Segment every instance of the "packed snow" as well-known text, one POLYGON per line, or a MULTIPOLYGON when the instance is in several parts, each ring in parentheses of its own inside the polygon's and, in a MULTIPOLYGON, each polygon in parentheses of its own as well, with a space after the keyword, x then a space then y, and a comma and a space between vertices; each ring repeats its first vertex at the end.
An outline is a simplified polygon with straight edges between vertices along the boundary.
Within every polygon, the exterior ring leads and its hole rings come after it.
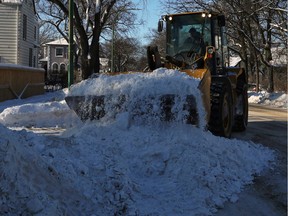
POLYGON ((288 99, 287 94, 281 92, 277 92, 269 93, 265 91, 256 92, 250 91, 249 93, 248 91, 249 99, 249 103, 254 104, 261 104, 268 105, 274 107, 283 108, 287 109, 288 107, 288 102, 287 104, 288 99))
POLYGON ((135 124, 131 121, 129 110, 123 113, 118 113, 113 120, 88 122, 84 123, 67 106, 64 99, 66 95, 92 94, 101 90, 103 94, 121 92, 133 96, 133 100, 140 100, 144 93, 139 90, 147 89, 148 93, 181 94, 181 90, 185 88, 185 94, 194 93, 198 100, 197 84, 200 80, 194 80, 177 71, 159 69, 150 74, 131 74, 127 77, 115 76, 109 80, 106 76, 89 79, 73 86, 69 93, 67 89, 21 100, 11 100, 0 103, 0 170, 1 175, 0 188, 0 215, 104 215, 212 215, 228 201, 237 203, 238 195, 247 184, 252 184, 254 177, 272 166, 275 156, 273 151, 259 144, 233 139, 227 139, 214 136, 202 125, 198 127, 184 124, 180 121, 168 122, 155 121, 150 124, 135 124), (193 82, 192 88, 187 86, 187 82, 193 82))
POLYGON ((161 96, 176 95, 175 100, 175 104, 172 109, 175 116, 174 122, 184 122, 185 116, 189 114, 188 110, 182 111, 186 104, 187 95, 192 96, 198 101, 197 108, 200 121, 199 123, 200 127, 204 127, 206 114, 202 105, 202 100, 200 92, 198 88, 200 80, 174 70, 162 69, 154 70, 154 73, 141 73, 123 74, 116 76, 99 75, 101 76, 99 78, 87 80, 79 84, 72 87, 68 96, 89 95, 106 96, 105 108, 109 110, 105 116, 104 121, 108 119, 117 117, 118 110, 112 108, 117 106, 121 97, 125 96, 125 101, 121 103, 121 107, 125 107, 124 111, 126 111, 119 116, 125 116, 127 117, 136 121, 147 124, 153 123, 158 120, 161 113, 161 96), (141 113, 140 120, 139 118, 135 119, 136 113, 141 113))

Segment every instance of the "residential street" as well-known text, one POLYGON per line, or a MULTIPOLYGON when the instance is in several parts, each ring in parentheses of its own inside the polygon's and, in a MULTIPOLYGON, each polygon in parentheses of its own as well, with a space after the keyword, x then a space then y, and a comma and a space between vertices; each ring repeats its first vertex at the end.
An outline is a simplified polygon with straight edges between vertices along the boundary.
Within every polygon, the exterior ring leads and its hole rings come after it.
POLYGON ((287 110, 285 109, 273 108, 261 105, 253 105, 249 104, 249 122, 247 131, 240 133, 234 133, 232 137, 239 139, 250 140, 256 143, 260 143, 272 149, 277 153, 278 157, 274 170, 270 170, 262 176, 256 179, 254 184, 248 187, 240 194, 238 202, 234 203, 227 203, 223 209, 219 211, 217 215, 225 216, 232 215, 265 215, 269 216, 273 215, 277 216, 283 215, 287 215, 287 110))

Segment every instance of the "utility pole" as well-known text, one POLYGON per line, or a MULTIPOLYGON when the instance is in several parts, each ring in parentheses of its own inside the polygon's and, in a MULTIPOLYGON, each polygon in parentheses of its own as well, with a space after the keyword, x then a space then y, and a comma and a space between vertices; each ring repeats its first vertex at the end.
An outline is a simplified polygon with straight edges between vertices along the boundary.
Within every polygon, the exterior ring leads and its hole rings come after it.
POLYGON ((112 26, 112 46, 111 50, 112 48, 111 53, 111 71, 113 74, 114 70, 114 63, 115 65, 114 60, 114 44, 115 30, 115 21, 114 19, 112 26))
POLYGON ((69 49, 68 53, 69 57, 69 61, 68 76, 68 89, 73 84, 74 74, 74 66, 73 57, 74 52, 73 39, 73 19, 74 13, 73 15, 74 7, 74 0, 69 0, 69 46, 68 50, 69 49))

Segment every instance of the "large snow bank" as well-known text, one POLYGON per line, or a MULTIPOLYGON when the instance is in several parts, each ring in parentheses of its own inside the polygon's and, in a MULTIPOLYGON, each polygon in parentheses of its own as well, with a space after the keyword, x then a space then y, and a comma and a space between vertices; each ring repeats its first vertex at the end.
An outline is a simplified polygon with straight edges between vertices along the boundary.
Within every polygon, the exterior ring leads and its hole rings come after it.
POLYGON ((237 201, 237 195, 245 184, 252 183, 253 176, 261 172, 273 158, 272 152, 268 149, 252 143, 215 137, 208 132, 186 125, 162 125, 146 127, 134 126, 127 128, 122 119, 112 125, 99 125, 95 123, 79 126, 73 130, 66 131, 60 139, 51 139, 30 134, 23 131, 16 133, 1 127, 1 166, 2 170, 0 214, 5 216, 5 212, 14 213, 18 215, 22 212, 39 213, 43 215, 111 215, 117 214, 136 215, 208 215, 214 212, 226 201, 237 201))
MULTIPOLYGON (((9 125, 26 127, 30 125, 25 115, 30 112, 29 119, 36 125, 42 125, 44 121, 43 113, 45 109, 50 115, 44 115, 47 121, 54 122, 56 126, 62 120, 62 125, 71 127, 58 137, 38 135, 25 130, 15 131, 10 130, 0 124, 0 215, 119 215, 211 215, 227 201, 235 202, 238 198, 238 194, 246 184, 253 183, 253 177, 270 166, 270 162, 274 160, 274 153, 269 149, 255 143, 217 137, 203 129, 177 122, 165 123, 157 122, 147 125, 136 125, 130 124, 129 114, 125 113, 119 114, 113 122, 89 122, 85 124, 75 120, 75 116, 70 117, 68 125, 66 116, 58 114, 66 112, 67 107, 63 103, 65 94, 60 94, 56 98, 43 96, 43 104, 40 96, 25 100, 20 104, 19 100, 13 101, 18 106, 13 108, 12 103, 6 102, 10 107, 5 107, 5 103, 0 104, 3 111, 0 116, 4 125, 10 119, 9 125)), ((186 77, 175 71, 167 71, 174 92, 179 88, 179 95, 185 84, 186 77), (173 80, 173 76, 176 80, 182 77, 184 84, 173 80)), ((99 83, 102 78, 88 80, 90 85, 80 84, 74 87, 73 92, 91 93, 95 86, 92 81, 99 83)), ((149 81, 136 83, 149 91, 154 87, 159 91, 169 93, 165 83, 159 80, 158 84, 149 86, 149 81), (149 87, 145 87, 146 82, 149 87)), ((118 85, 128 86, 125 91, 130 88, 132 84, 126 85, 121 77, 114 77, 115 83, 110 85, 107 79, 107 88, 112 88, 118 85)), ((165 71, 161 69, 148 76, 164 76, 165 71)), ((134 96, 140 98, 140 92, 134 96)), ((119 91, 126 89, 122 86, 119 91)))

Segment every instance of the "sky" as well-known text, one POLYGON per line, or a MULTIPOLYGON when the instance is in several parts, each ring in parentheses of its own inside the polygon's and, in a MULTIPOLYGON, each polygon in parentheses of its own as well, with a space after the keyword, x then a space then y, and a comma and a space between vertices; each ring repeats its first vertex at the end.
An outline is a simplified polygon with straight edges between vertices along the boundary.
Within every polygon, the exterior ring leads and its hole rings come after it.
POLYGON ((156 29, 157 27, 158 21, 162 14, 161 11, 161 6, 159 0, 147 0, 145 4, 144 2, 146 1, 142 0, 133 0, 134 3, 138 5, 138 7, 142 9, 137 12, 138 19, 143 19, 145 22, 136 30, 137 34, 142 42, 142 43, 146 44, 148 41, 145 37, 145 35, 149 34, 150 29, 156 29))
MULTIPOLYGON (((143 102, 143 98, 156 94, 177 93, 180 97, 193 92, 197 102, 202 100, 197 88, 199 81, 177 71, 160 68, 151 73, 140 73, 110 77, 103 75, 97 78, 86 80, 72 86, 70 92, 66 89, 24 99, 11 100, 0 103, 0 171, 1 175, 0 188, 0 215, 76 215, 170 215, 177 216, 210 215, 216 213, 219 208, 223 208, 225 202, 236 203, 246 184, 252 184, 254 177, 271 167, 275 158, 275 152, 257 143, 214 136, 202 126, 197 127, 176 121, 168 123, 157 121, 157 115, 149 119, 142 113, 138 118, 132 117, 134 109, 133 102, 143 102), (126 110, 114 113, 114 118, 106 118, 102 121, 82 122, 66 104, 64 98, 69 95, 82 95, 93 94, 93 91, 112 96, 111 102, 121 93, 131 99, 126 110)), ((109 103, 105 103, 106 114, 116 112, 109 103)), ((149 102, 153 107, 153 112, 157 112, 159 105, 155 99, 149 102)), ((197 106, 203 119, 201 101, 197 106)), ((259 206, 264 211, 269 210, 269 206, 259 206)), ((287 94, 282 100, 287 104, 287 94)), ((172 110, 179 110, 178 103, 172 110)), ((258 95, 254 94, 254 103, 258 95)))

